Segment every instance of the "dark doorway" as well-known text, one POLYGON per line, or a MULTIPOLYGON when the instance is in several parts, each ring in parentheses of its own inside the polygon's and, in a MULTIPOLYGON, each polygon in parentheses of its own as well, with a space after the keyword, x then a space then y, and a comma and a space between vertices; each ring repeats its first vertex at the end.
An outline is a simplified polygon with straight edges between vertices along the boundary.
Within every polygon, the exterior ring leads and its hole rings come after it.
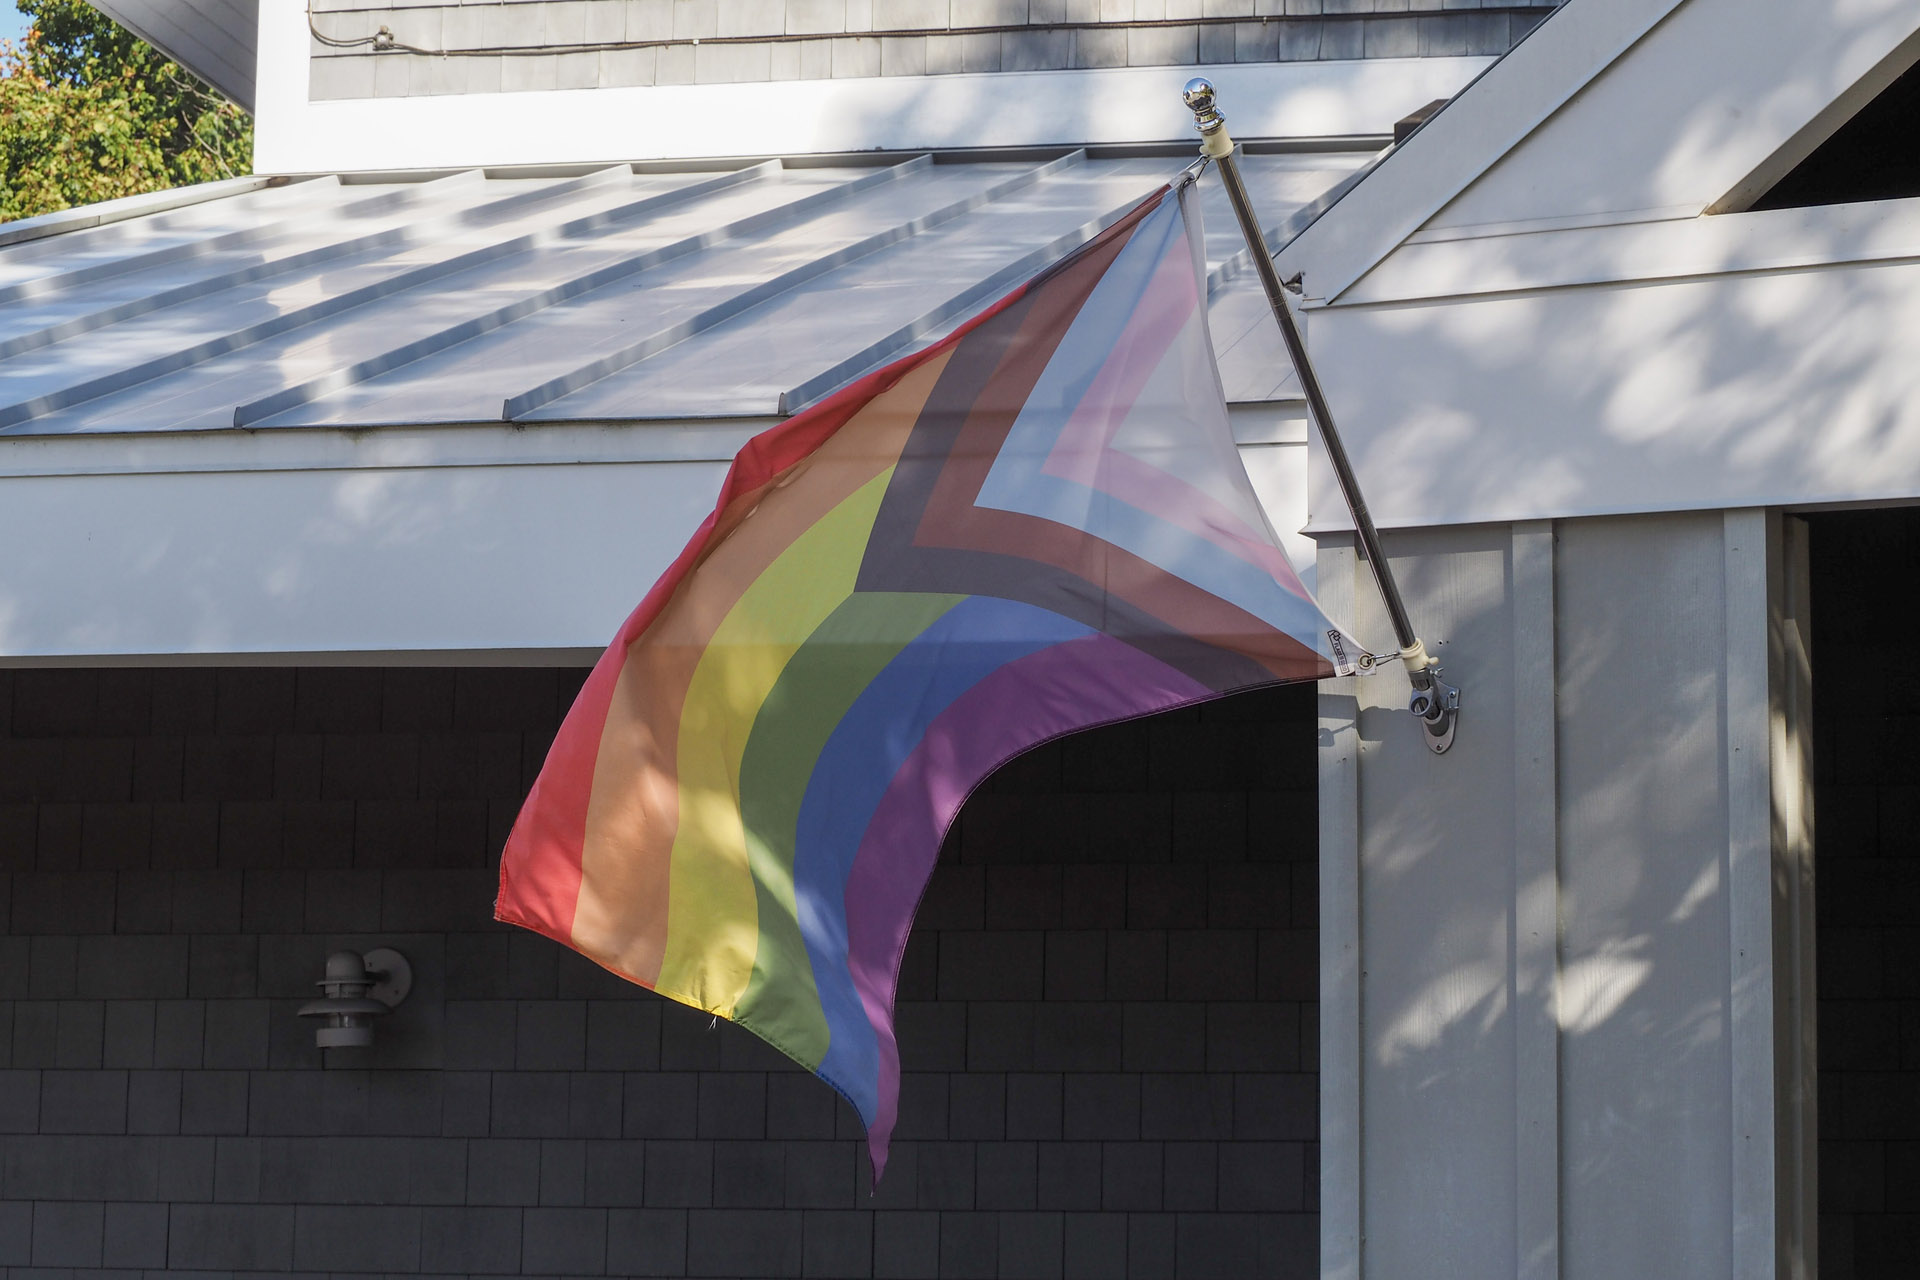
POLYGON ((1819 1255, 1821 1280, 1905 1280, 1920 1273, 1920 684, 1879 656, 1920 623, 1920 603, 1906 585, 1920 568, 1920 508, 1818 515, 1811 519, 1816 856, 1816 961, 1818 992, 1819 1255))

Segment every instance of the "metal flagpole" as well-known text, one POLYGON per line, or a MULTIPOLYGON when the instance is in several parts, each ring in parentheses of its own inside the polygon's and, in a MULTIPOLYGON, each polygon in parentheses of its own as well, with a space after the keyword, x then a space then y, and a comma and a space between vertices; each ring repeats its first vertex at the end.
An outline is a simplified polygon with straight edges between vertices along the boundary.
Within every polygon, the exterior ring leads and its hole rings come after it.
POLYGON ((1388 612, 1413 690, 1410 709, 1422 724, 1428 746, 1435 753, 1445 752, 1452 744, 1459 707, 1459 689, 1442 681, 1437 659, 1429 655, 1415 631, 1293 315, 1238 168, 1234 144, 1215 105, 1216 91, 1208 79, 1194 78, 1185 85, 1183 99, 1195 115, 1203 157, 1216 163, 1251 257, 1284 340, 1306 400, 1351 513, 1362 548, 1388 612))

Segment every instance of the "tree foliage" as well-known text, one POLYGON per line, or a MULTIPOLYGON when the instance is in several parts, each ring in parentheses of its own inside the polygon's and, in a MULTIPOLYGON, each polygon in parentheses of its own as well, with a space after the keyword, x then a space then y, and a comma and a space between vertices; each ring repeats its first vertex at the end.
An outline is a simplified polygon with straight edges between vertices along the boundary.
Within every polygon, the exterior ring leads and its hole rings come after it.
POLYGON ((0 220, 32 216, 81 204, 251 172, 252 120, 160 53, 79 0, 15 0, 34 21, 23 46, 0 41, 0 220))

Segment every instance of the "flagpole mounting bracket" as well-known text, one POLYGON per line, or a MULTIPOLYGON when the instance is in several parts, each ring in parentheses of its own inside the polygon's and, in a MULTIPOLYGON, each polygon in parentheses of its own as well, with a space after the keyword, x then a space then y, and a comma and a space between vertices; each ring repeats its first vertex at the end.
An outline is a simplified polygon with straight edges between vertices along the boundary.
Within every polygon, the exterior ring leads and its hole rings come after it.
POLYGON ((1437 665, 1427 668, 1428 684, 1426 688, 1416 686, 1411 693, 1409 710, 1420 722, 1427 746, 1435 754, 1443 754, 1451 747, 1458 719, 1460 690, 1440 679, 1441 668, 1437 665))

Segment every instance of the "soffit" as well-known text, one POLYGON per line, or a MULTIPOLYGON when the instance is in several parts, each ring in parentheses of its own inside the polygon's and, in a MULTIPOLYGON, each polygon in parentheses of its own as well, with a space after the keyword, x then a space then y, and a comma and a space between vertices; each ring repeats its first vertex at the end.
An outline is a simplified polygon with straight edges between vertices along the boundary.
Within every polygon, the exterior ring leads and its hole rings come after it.
POLYGON ((94 7, 128 29, 249 111, 254 107, 258 0, 87 0, 94 7))

